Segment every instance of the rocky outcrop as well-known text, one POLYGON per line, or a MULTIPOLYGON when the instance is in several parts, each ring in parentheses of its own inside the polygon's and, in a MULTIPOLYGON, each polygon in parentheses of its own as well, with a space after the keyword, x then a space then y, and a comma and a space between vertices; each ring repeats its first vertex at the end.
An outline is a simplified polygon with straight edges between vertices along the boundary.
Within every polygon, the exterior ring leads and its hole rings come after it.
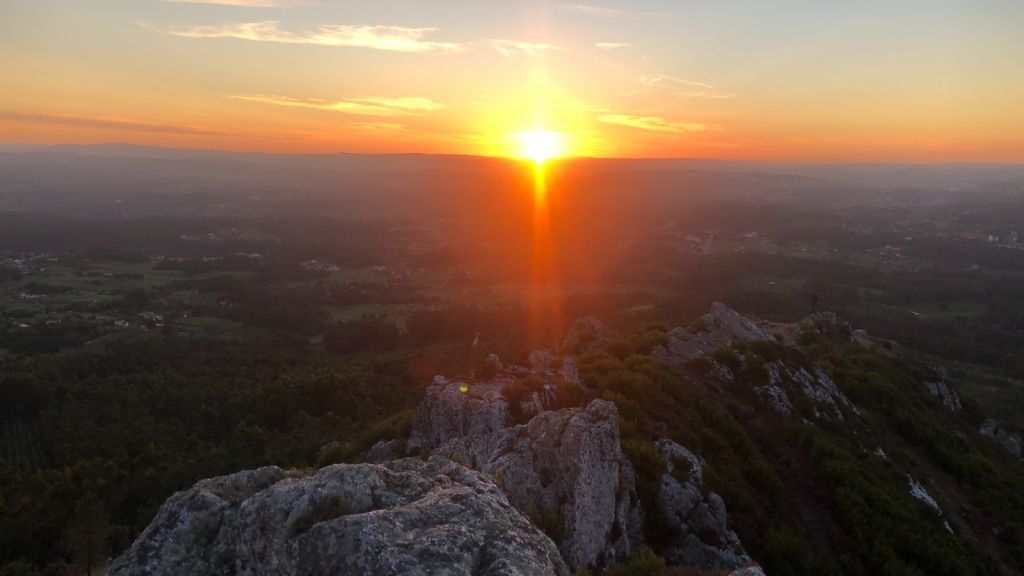
MULTIPOLYGON (((710 381, 731 385, 740 383, 735 372, 751 368, 750 362, 756 361, 764 370, 764 376, 750 379, 758 382, 752 389, 771 409, 783 415, 793 414, 796 395, 801 395, 810 400, 814 417, 835 420, 844 420, 844 411, 857 412, 856 408, 825 372, 818 367, 779 359, 768 362, 745 355, 731 346, 738 342, 771 342, 783 345, 768 328, 717 302, 693 328, 677 328, 669 332, 667 344, 654 349, 651 354, 675 369, 685 371, 691 368, 691 361, 702 358, 709 367, 710 381), (715 351, 726 348, 735 360, 729 362, 715 360, 715 351)), ((847 333, 848 326, 833 314, 823 312, 812 315, 798 325, 783 325, 791 333, 794 327, 824 333, 847 333)))
POLYGON ((665 471, 659 480, 657 496, 658 510, 674 532, 671 545, 665 550, 665 558, 670 564, 695 567, 707 571, 736 570, 749 565, 751 561, 735 533, 728 529, 725 503, 718 494, 711 492, 706 497, 702 494, 703 470, 701 461, 687 449, 670 440, 662 439, 655 445, 665 464, 665 471))
POLYGON ((586 354, 600 350, 610 343, 618 339, 618 335, 595 317, 587 317, 574 321, 563 341, 563 350, 568 354, 586 354))
POLYGON ((843 420, 843 408, 848 409, 856 413, 856 409, 845 395, 825 372, 819 366, 813 366, 811 370, 801 367, 794 370, 787 370, 789 378, 798 386, 800 390, 814 404, 814 416, 819 417, 833 418, 837 420, 843 420))
POLYGON ((903 356, 903 351, 901 346, 895 341, 872 336, 865 330, 859 329, 853 331, 850 337, 850 341, 865 348, 879 351, 890 356, 899 358, 903 356))
POLYGON ((782 415, 787 415, 791 414, 794 408, 792 403, 787 393, 781 386, 781 379, 778 366, 773 363, 768 365, 769 375, 770 373, 769 384, 763 386, 755 387, 754 390, 762 400, 772 409, 782 415))
POLYGON ((944 514, 938 503, 921 483, 908 474, 907 477, 909 484, 909 490, 912 497, 935 511, 942 519, 943 527, 951 534, 955 533, 948 521, 944 518, 944 514))
POLYGON ((652 351, 652 355, 672 367, 681 368, 694 359, 711 353, 720 347, 727 346, 736 341, 775 341, 774 335, 765 328, 721 303, 714 303, 709 313, 705 314, 693 329, 679 327, 670 331, 667 336, 667 343, 663 346, 659 345, 652 351))
POLYGON ((791 414, 794 408, 789 393, 799 394, 811 401, 815 417, 840 420, 844 420, 843 409, 857 411, 845 395, 821 369, 815 366, 810 370, 803 367, 789 367, 781 361, 774 361, 764 365, 768 376, 768 383, 754 388, 755 392, 774 410, 784 415, 791 414))
POLYGON ((940 399, 943 405, 951 411, 958 412, 962 410, 961 400, 958 391, 950 384, 943 381, 925 383, 930 394, 940 399))
POLYGON ((808 331, 830 337, 843 339, 852 337, 853 330, 849 323, 839 318, 834 312, 828 311, 819 311, 811 314, 802 320, 799 324, 801 331, 808 331))
POLYGON ((469 464, 494 478, 516 507, 532 516, 553 533, 564 558, 571 566, 602 565, 627 555, 637 546, 641 537, 642 518, 635 490, 635 475, 619 444, 618 411, 613 403, 596 399, 586 407, 542 412, 528 422, 493 433, 456 437, 436 448, 435 453, 469 464))
POLYGON ((452 438, 470 435, 483 435, 503 429, 512 421, 509 406, 501 392, 505 386, 515 382, 515 378, 499 376, 490 381, 471 385, 437 376, 428 390, 416 414, 407 444, 408 450, 414 453, 425 448, 433 448, 452 438))
POLYGON ((947 409, 957 412, 962 411, 962 406, 960 396, 955 386, 949 380, 948 371, 943 367, 936 367, 935 372, 936 380, 924 383, 930 395, 937 397, 947 409))
POLYGON ((990 438, 997 442, 1003 449, 1018 458, 1024 458, 1024 443, 1020 434, 1011 430, 1005 425, 989 419, 982 424, 979 430, 981 434, 990 438))
POLYGON ((577 386, 582 386, 582 380, 579 373, 579 369, 573 359, 569 357, 564 357, 558 373, 564 382, 577 386))
POLYGON ((202 481, 168 499, 147 529, 110 568, 110 576, 165 575, 317 575, 356 574, 427 575, 431 574, 524 576, 569 574, 554 544, 510 504, 503 493, 488 477, 436 456, 426 462, 410 458, 385 464, 332 465, 308 476, 294 477, 274 466, 202 481))
POLYGON ((382 463, 401 458, 407 453, 407 441, 404 439, 394 439, 392 440, 382 440, 373 445, 369 450, 364 453, 360 459, 362 462, 373 463, 382 463))
POLYGON ((728 576, 766 576, 764 570, 759 566, 750 566, 746 567, 730 572, 728 576))
POLYGON ((909 490, 912 497, 938 512, 941 512, 940 508, 936 500, 934 499, 923 485, 908 474, 909 490))

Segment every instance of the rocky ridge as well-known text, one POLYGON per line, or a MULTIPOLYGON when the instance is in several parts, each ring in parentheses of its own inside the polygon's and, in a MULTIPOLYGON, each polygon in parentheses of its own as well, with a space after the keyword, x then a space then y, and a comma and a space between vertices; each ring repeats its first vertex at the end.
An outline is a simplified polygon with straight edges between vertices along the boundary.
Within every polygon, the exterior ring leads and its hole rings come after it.
MULTIPOLYGON (((637 495, 635 471, 621 450, 617 408, 606 400, 593 400, 584 407, 552 409, 550 403, 542 403, 528 422, 517 424, 511 420, 509 401, 501 391, 512 383, 503 375, 477 384, 437 378, 428 390, 415 418, 408 444, 409 454, 425 450, 465 464, 494 478, 514 506, 544 526, 546 532, 554 538, 569 567, 605 566, 626 558, 643 544, 643 514, 652 513, 670 516, 678 541, 669 560, 677 565, 734 571, 751 563, 736 535, 727 529, 725 503, 717 494, 702 495, 700 464, 693 456, 697 472, 687 484, 664 481, 658 491, 664 506, 648 511, 642 509, 637 495)), ((545 388, 557 385, 551 380, 561 378, 561 385, 580 386, 578 373, 568 357, 560 361, 548 352, 530 354, 530 374, 545 381, 545 388)), ((687 451, 684 447, 662 440, 666 460, 687 451)))
MULTIPOLYGON (((674 328, 667 335, 667 344, 656 346, 651 355, 669 366, 684 372, 691 369, 695 361, 710 362, 712 374, 721 382, 731 385, 736 383, 735 369, 745 369, 753 360, 742 354, 730 351, 729 355, 736 355, 737 366, 731 368, 716 358, 716 352, 730 349, 736 343, 777 343, 780 339, 766 325, 747 318, 721 303, 715 303, 693 328, 674 328)), ((844 420, 844 413, 856 413, 856 409, 844 394, 820 367, 788 363, 780 358, 763 364, 764 382, 753 387, 754 391, 769 407, 785 416, 793 412, 795 402, 791 395, 798 394, 810 401, 816 418, 844 420)), ((816 313, 795 327, 802 330, 829 331, 844 331, 847 337, 850 333, 849 326, 842 323, 831 313, 816 313)))

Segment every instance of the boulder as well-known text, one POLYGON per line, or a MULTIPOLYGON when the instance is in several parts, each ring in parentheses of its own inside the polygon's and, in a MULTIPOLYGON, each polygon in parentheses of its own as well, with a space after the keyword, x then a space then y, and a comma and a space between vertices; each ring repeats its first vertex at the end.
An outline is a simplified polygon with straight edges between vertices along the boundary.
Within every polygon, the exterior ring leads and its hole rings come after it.
POLYGON ((981 434, 994 440, 1006 451, 1018 458, 1024 458, 1024 443, 1020 434, 1011 430, 1005 425, 989 419, 982 424, 979 430, 981 434))
POLYGON ((659 479, 657 497, 658 511, 672 529, 672 543, 665 551, 665 558, 670 564, 695 567, 707 571, 737 570, 751 564, 751 559, 746 553, 737 535, 727 527, 727 514, 724 501, 718 494, 711 492, 705 497, 702 492, 703 472, 701 461, 686 448, 670 440, 663 439, 654 443, 665 464, 665 471, 659 479))
POLYGON ((488 477, 436 456, 426 462, 410 458, 385 464, 330 465, 309 476, 293 476, 274 466, 203 481, 171 497, 131 547, 111 564, 110 576, 165 575, 217 576, 373 574, 412 575, 497 575, 501 576, 568 575, 568 570, 553 543, 510 504, 503 493, 488 477))
POLYGON ((559 370, 559 374, 564 382, 577 386, 582 386, 582 382, 577 365, 571 357, 563 357, 561 366, 559 370))
POLYGON ((435 447, 452 438, 468 435, 486 434, 505 428, 511 421, 509 406, 501 392, 503 387, 516 381, 513 377, 499 376, 490 381, 472 384, 448 380, 438 375, 428 389, 415 417, 407 446, 410 453, 415 453, 425 448, 435 447))
POLYGON ((935 369, 936 377, 935 381, 925 383, 930 394, 938 398, 946 408, 957 413, 962 410, 962 406, 960 396, 955 386, 949 380, 948 372, 945 367, 939 367, 935 369))
POLYGON ((555 366, 555 356, 548 350, 543 349, 531 351, 528 356, 531 371, 537 374, 543 375, 553 373, 555 366))
POLYGON ((376 443, 368 450, 364 453, 360 459, 362 462, 373 463, 381 463, 398 459, 405 455, 407 451, 407 443, 405 439, 394 439, 390 440, 382 440, 376 443))
POLYGON ((867 331, 862 329, 852 331, 850 341, 864 348, 876 350, 897 358, 902 357, 903 355, 902 347, 896 342, 892 340, 879 338, 869 335, 867 331))
POLYGON ((930 394, 940 399, 943 405, 951 411, 958 412, 962 410, 962 406, 959 394, 956 389, 952 384, 942 381, 937 382, 931 382, 925 383, 930 394))
POLYGON ((598 351, 610 343, 618 339, 618 335, 598 319, 594 317, 587 317, 577 320, 572 324, 563 341, 563 351, 568 354, 586 354, 598 351))

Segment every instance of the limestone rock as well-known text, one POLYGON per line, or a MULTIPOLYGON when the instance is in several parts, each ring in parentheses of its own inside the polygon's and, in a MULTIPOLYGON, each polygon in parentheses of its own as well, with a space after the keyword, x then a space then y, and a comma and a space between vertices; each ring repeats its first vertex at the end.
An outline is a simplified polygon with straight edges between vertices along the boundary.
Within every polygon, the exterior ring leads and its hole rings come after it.
POLYGON ((580 377, 579 370, 572 358, 568 357, 564 357, 559 372, 560 376, 564 382, 577 386, 582 386, 582 381, 580 377))
POLYGON ((619 447, 618 411, 613 403, 595 399, 585 409, 575 408, 542 412, 527 423, 489 434, 481 434, 454 438, 436 449, 436 453, 467 463, 492 476, 519 510, 546 517, 561 534, 559 548, 570 566, 601 565, 626 556, 637 546, 641 538, 642 516, 635 490, 635 473, 619 447))
POLYGON ((814 366, 811 371, 801 367, 795 370, 787 370, 788 376, 814 404, 815 416, 831 418, 838 420, 844 420, 842 408, 846 408, 856 413, 858 412, 846 396, 823 370, 819 366, 814 366))
POLYGON ((665 552, 665 558, 670 564, 695 567, 705 571, 733 570, 750 565, 751 560, 744 550, 736 534, 727 528, 727 514, 725 504, 720 496, 712 492, 705 497, 702 493, 703 471, 701 461, 687 449, 670 440, 663 439, 656 442, 655 446, 665 462, 666 470, 659 480, 657 497, 658 511, 674 530, 673 543, 665 552))
POLYGON ((766 576, 764 570, 759 566, 749 566, 741 569, 730 572, 728 576, 766 576))
POLYGON ((485 361, 497 372, 502 371, 504 367, 502 362, 499 356, 494 353, 489 353, 485 361))
POLYGON ((990 419, 984 422, 979 430, 981 434, 994 440, 1005 450, 1018 458, 1024 458, 1024 441, 1022 441, 1021 435, 1010 430, 1004 425, 990 419))
POLYGON ((923 485, 908 474, 909 489, 911 496, 933 509, 941 513, 940 507, 935 499, 934 499, 923 485))
POLYGON ((962 407, 959 394, 953 386, 945 382, 930 382, 926 384, 930 394, 939 398, 944 406, 950 410, 957 412, 962 410, 962 407))
POLYGON ((489 382, 468 384, 437 377, 429 388, 416 414, 407 446, 411 454, 426 448, 435 447, 452 438, 468 435, 486 434, 507 427, 511 418, 508 403, 500 393, 503 387, 515 381, 512 377, 499 376, 489 382))
POLYGON ((535 350, 530 352, 528 357, 531 371, 535 373, 540 374, 547 374, 553 372, 555 365, 555 356, 548 350, 535 350))
POLYGON ((192 489, 175 494, 164 504, 151 524, 112 566, 109 575, 280 575, 386 574, 425 576, 429 574, 522 576, 569 574, 553 543, 507 502, 506 496, 486 477, 436 456, 428 462, 410 458, 385 464, 332 465, 306 477, 291 477, 276 466, 198 482, 192 489))
POLYGON ((370 463, 382 463, 398 459, 405 455, 407 450, 405 439, 394 439, 392 440, 383 440, 376 443, 361 457, 360 461, 370 463))
POLYGON ((855 343, 865 348, 877 350, 894 357, 902 357, 903 353, 902 348, 896 341, 871 336, 864 329, 859 329, 852 332, 850 338, 851 342, 855 343))
POLYGON ((618 338, 617 334, 595 317, 585 317, 574 322, 565 336, 563 343, 563 350, 569 354, 586 354, 598 351, 618 338))
POLYGON ((735 341, 775 341, 774 335, 765 328, 721 303, 713 303, 710 312, 702 317, 699 330, 695 333, 689 329, 680 327, 669 332, 667 336, 667 345, 655 347, 652 355, 673 367, 680 368, 692 359, 709 354, 719 347, 728 346, 735 341))
POLYGON ((846 338, 852 337, 854 331, 848 322, 840 319, 834 312, 828 311, 819 311, 811 314, 799 323, 801 330, 810 331, 831 337, 846 338))
POLYGON ((937 381, 927 382, 925 384, 930 394, 940 399, 943 405, 951 411, 958 412, 962 410, 962 406, 960 396, 955 386, 949 381, 948 372, 943 366, 936 369, 937 381))

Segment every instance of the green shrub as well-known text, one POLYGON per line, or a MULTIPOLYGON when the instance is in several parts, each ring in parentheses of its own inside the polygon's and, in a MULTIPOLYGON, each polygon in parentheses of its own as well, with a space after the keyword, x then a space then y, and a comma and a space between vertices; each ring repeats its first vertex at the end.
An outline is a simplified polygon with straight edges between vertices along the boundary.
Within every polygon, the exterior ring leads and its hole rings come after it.
POLYGON ((713 360, 733 371, 740 369, 742 366, 742 360, 738 353, 734 349, 727 347, 720 347, 712 352, 711 356, 713 360))
POLYGON ((623 562, 609 568, 605 573, 606 576, 662 576, 666 568, 666 562, 656 554, 649 548, 645 546, 641 548, 632 556, 623 562))

